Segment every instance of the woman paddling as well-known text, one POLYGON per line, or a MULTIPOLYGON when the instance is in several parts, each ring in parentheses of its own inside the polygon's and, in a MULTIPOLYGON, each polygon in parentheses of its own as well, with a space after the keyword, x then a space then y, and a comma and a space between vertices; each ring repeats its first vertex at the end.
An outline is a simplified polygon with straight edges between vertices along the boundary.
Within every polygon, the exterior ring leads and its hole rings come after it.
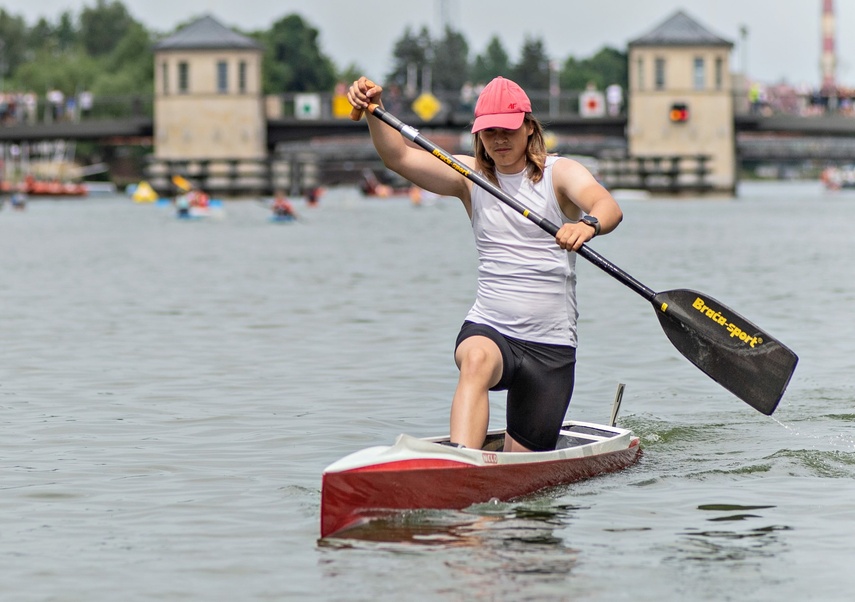
MULTIPOLYGON (((419 187, 442 196, 459 197, 471 219, 479 259, 477 295, 456 340, 455 359, 461 373, 451 405, 450 440, 466 447, 481 448, 489 422, 489 391, 507 390, 505 451, 543 451, 553 449, 573 392, 575 370, 577 309, 575 287, 575 251, 595 236, 613 231, 622 219, 622 212, 613 198, 579 162, 546 154, 542 125, 532 116, 530 99, 516 83, 498 76, 485 87, 477 101, 473 126, 474 156, 456 156, 457 160, 479 173, 560 227, 554 240, 538 227, 457 172, 444 165, 428 153, 406 144, 400 134, 367 112, 371 138, 384 164, 419 187)), ((382 88, 362 77, 348 89, 348 99, 355 109, 365 110, 371 102, 382 105, 382 88)))

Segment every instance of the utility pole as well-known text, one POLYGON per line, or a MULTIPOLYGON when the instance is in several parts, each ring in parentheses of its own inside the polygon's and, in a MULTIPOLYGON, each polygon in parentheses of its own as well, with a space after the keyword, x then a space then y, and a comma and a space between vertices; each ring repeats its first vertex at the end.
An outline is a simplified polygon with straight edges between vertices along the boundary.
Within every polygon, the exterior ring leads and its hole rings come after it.
POLYGON ((742 75, 744 80, 747 81, 748 75, 748 48, 747 50, 749 30, 747 26, 743 24, 740 27, 740 33, 741 43, 740 52, 741 56, 740 58, 742 75))
POLYGON ((438 0, 439 24, 440 30, 438 33, 438 37, 444 36, 447 28, 450 22, 450 18, 448 0, 438 0))
POLYGON ((830 92, 836 89, 836 65, 835 17, 834 13, 833 0, 823 0, 822 17, 822 51, 821 62, 822 88, 830 92))

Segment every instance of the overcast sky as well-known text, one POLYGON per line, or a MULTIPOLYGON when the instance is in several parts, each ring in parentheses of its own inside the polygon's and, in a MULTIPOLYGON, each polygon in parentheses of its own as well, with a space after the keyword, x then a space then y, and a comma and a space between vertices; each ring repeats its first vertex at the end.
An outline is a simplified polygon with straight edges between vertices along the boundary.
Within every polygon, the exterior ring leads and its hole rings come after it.
MULTIPOLYGON (((321 49, 341 68, 355 62, 373 78, 381 80, 390 68, 391 50, 408 25, 417 30, 426 25, 437 38, 444 21, 463 34, 470 45, 470 58, 484 50, 491 37, 498 34, 512 60, 516 60, 526 36, 542 38, 550 57, 563 61, 566 57, 587 58, 606 45, 625 51, 628 42, 644 34, 681 9, 715 33, 735 44, 730 68, 741 72, 745 64, 749 77, 768 83, 783 81, 814 86, 820 83, 821 23, 822 0, 538 0, 530 4, 514 0, 122 0, 133 16, 154 31, 167 32, 190 18, 209 13, 227 26, 248 30, 264 29, 283 16, 297 13, 320 32, 321 49), (743 45, 740 29, 747 27, 747 41, 743 45)), ((855 2, 835 1, 839 83, 855 85, 855 57, 855 38, 855 2)), ((41 16, 53 21, 65 10, 77 15, 83 7, 96 5, 96 0, 1 0, 0 6, 13 15, 24 17, 31 26, 41 16)))

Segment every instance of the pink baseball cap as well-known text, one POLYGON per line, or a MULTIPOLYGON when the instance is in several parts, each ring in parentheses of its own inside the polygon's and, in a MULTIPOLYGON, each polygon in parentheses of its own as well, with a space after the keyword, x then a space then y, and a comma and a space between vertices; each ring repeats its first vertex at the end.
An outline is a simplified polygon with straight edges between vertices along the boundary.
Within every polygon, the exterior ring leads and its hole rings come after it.
POLYGON ((496 128, 515 130, 521 127, 526 113, 531 113, 531 104, 529 98, 519 85, 512 81, 499 76, 487 84, 479 96, 475 109, 475 119, 471 132, 476 133, 485 129, 496 128))

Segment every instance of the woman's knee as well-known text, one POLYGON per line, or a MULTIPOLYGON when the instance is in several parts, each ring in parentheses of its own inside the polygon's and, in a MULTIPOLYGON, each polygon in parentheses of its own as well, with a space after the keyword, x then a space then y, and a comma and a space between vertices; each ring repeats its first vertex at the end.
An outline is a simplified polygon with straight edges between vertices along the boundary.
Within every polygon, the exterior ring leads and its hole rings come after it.
POLYGON ((502 371, 502 356, 497 346, 488 339, 483 342, 467 340, 458 348, 457 358, 462 377, 481 377, 488 381, 492 387, 501 377, 502 371))

